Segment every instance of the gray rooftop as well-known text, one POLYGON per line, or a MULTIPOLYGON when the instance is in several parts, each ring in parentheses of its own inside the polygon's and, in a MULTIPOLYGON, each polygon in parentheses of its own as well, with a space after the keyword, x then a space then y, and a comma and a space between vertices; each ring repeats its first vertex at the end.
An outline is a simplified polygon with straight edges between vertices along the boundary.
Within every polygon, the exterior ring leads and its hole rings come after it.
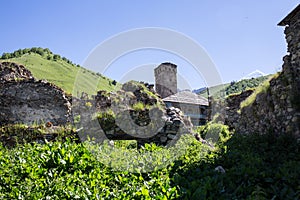
POLYGON ((208 99, 205 98, 189 91, 182 91, 167 97, 163 99, 163 101, 179 103, 184 103, 197 105, 201 105, 208 106, 208 99))

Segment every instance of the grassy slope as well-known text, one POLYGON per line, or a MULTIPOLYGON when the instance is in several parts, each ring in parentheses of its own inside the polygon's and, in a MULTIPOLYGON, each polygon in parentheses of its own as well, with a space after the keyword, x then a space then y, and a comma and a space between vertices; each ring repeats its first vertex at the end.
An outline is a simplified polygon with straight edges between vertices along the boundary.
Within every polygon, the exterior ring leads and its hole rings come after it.
POLYGON ((50 82, 51 82, 65 90, 67 93, 71 93, 75 95, 84 91, 89 94, 95 94, 96 91, 100 90, 104 90, 111 91, 115 89, 115 86, 111 84, 112 80, 97 74, 81 67, 77 67, 61 59, 56 61, 52 60, 47 60, 46 58, 34 53, 25 54, 17 58, 13 58, 5 60, 0 60, 0 62, 7 61, 15 62, 21 64, 25 66, 32 72, 34 77, 38 79, 45 79, 50 82))
MULTIPOLYGON (((223 97, 224 97, 225 93, 226 86, 227 88, 230 84, 231 83, 226 83, 224 84, 210 87, 209 89, 210 95, 216 98, 223 97)), ((200 95, 207 98, 207 91, 205 90, 201 92, 200 95)))

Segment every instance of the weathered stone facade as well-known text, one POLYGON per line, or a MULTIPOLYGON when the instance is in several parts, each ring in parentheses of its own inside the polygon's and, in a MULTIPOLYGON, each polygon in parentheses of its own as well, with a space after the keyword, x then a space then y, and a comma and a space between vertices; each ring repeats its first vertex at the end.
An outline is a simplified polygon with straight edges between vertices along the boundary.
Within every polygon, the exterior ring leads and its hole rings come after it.
POLYGON ((72 121, 71 114, 71 105, 63 90, 48 82, 44 81, 36 81, 32 76, 29 70, 25 69, 24 66, 6 62, 0 65, 1 82, 0 85, 0 125, 21 123, 25 124, 42 123, 50 122, 54 125, 62 125, 72 121))
POLYGON ((285 27, 286 40, 288 44, 288 54, 283 59, 284 62, 282 71, 278 77, 271 80, 270 83, 270 87, 264 92, 262 92, 257 95, 254 103, 241 109, 241 114, 236 127, 237 132, 244 134, 255 133, 264 134, 270 132, 277 134, 291 133, 300 138, 300 58, 300 4, 294 11, 293 11, 283 20, 278 24, 285 27))
POLYGON ((175 64, 169 63, 162 63, 154 70, 155 76, 155 86, 156 92, 162 97, 160 98, 164 98, 174 94, 177 93, 177 67, 175 64))

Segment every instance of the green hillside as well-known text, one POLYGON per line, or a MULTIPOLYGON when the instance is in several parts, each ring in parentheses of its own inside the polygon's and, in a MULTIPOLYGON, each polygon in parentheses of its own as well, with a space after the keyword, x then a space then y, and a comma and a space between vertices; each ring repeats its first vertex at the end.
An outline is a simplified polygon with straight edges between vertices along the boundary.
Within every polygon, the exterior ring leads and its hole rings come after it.
MULTIPOLYGON (((230 84, 228 83, 226 83, 224 84, 210 87, 209 90, 210 96, 213 96, 214 98, 218 98, 226 96, 225 95, 225 90, 230 84)), ((207 90, 205 90, 199 93, 202 96, 207 98, 208 97, 207 90)))
MULTIPOLYGON (((265 75, 267 76, 263 76, 256 78, 248 79, 244 79, 236 82, 234 81, 230 82, 232 83, 227 83, 220 85, 214 86, 209 88, 210 95, 217 99, 221 97, 225 97, 232 94, 236 94, 246 90, 256 88, 270 77, 273 75, 265 75)), ((202 96, 207 97, 207 91, 205 90, 199 93, 202 96)))
POLYGON ((49 49, 35 48, 36 47, 29 49, 18 50, 12 53, 3 53, 0 62, 8 61, 17 63, 23 65, 30 70, 35 78, 40 80, 44 79, 55 84, 63 89, 68 93, 72 94, 76 96, 82 92, 85 92, 89 94, 95 94, 96 91, 101 90, 113 91, 115 87, 119 87, 119 84, 116 84, 116 82, 99 74, 86 69, 78 65, 73 64, 71 61, 66 58, 56 54, 53 54, 49 49))
POLYGON ((270 77, 273 75, 267 75, 265 76, 258 77, 256 78, 248 79, 244 79, 237 82, 231 82, 229 86, 226 87, 225 92, 226 95, 232 95, 230 94, 240 93, 243 91, 254 88, 258 87, 261 84, 265 81, 270 77))

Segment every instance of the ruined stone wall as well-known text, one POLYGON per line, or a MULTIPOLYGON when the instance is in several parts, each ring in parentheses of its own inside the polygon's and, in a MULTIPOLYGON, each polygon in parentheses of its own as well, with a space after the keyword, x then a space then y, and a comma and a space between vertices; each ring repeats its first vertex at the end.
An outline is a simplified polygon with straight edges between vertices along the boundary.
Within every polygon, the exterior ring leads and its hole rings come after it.
POLYGON ((30 79, 34 79, 30 71, 26 69, 23 65, 19 65, 15 63, 7 62, 3 62, 1 63, 0 64, 0 83, 4 83, 8 81, 15 81, 22 80, 26 79, 26 80, 30 79))
POLYGON ((42 123, 50 122, 54 125, 61 125, 71 121, 71 105, 63 90, 52 84, 45 81, 37 81, 32 77, 31 73, 22 66, 14 63, 1 63, 0 68, 0 110, 0 125, 21 123, 25 124, 42 123))
POLYGON ((236 127, 237 132, 245 134, 252 133, 257 133, 264 134, 270 132, 277 133, 275 134, 291 133, 300 138, 300 59, 300 12, 297 12, 291 20, 290 18, 285 30, 286 38, 288 45, 288 54, 283 58, 284 62, 282 71, 278 77, 271 80, 270 83, 270 87, 264 92, 258 94, 252 105, 242 108, 240 117, 236 127))
POLYGON ((248 90, 239 94, 233 95, 230 96, 226 98, 226 108, 225 112, 226 112, 224 124, 228 126, 231 130, 236 128, 235 127, 239 124, 238 123, 240 117, 240 113, 239 115, 238 111, 240 109, 240 105, 242 101, 243 101, 253 93, 253 90, 248 90))
POLYGON ((79 128, 83 128, 79 133, 81 139, 84 140, 88 137, 93 138, 96 142, 101 142, 106 139, 115 140, 137 140, 140 145, 146 143, 152 142, 161 145, 170 145, 177 141, 181 135, 191 133, 192 125, 189 118, 186 118, 183 114, 180 109, 172 107, 166 109, 162 100, 158 98, 158 94, 152 89, 151 91, 152 85, 141 83, 137 83, 133 81, 123 84, 122 89, 116 92, 111 92, 99 91, 93 100, 84 100, 78 99, 73 102, 72 110, 75 117, 80 116, 79 122, 74 124, 79 128), (146 106, 142 109, 133 109, 132 106, 140 102, 146 106), (86 105, 89 101, 91 106, 89 109, 86 105), (102 117, 96 117, 98 113, 102 117))

